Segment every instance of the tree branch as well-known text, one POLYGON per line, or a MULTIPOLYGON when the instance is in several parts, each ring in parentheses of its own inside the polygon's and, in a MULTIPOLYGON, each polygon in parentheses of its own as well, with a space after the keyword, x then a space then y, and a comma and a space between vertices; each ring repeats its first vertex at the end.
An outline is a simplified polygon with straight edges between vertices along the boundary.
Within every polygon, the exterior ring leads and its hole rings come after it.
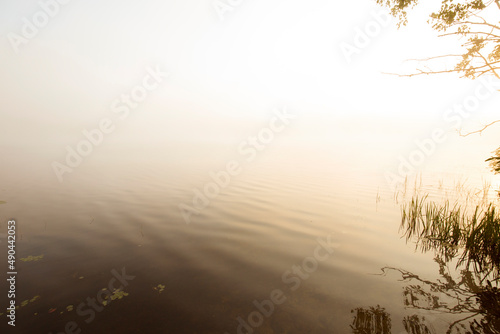
POLYGON ((500 76, 497 74, 495 70, 483 55, 478 51, 477 54, 482 58, 485 63, 486 67, 487 65, 493 73, 497 78, 498 79, 500 80, 500 76))
POLYGON ((449 57, 462 57, 462 55, 456 54, 447 54, 449 55, 444 55, 434 56, 426 58, 414 59, 408 59, 404 61, 427 61, 440 58, 449 57))
POLYGON ((437 74, 446 73, 461 72, 462 70, 453 69, 451 70, 431 71, 423 71, 418 69, 416 70, 420 72, 419 73, 403 74, 394 73, 382 72, 382 74, 391 75, 395 75, 401 77, 411 77, 421 75, 426 75, 437 74))
MULTIPOLYGON (((484 32, 478 31, 480 32, 473 32, 466 31, 462 32, 458 32, 446 33, 438 35, 438 37, 443 37, 453 35, 464 35, 479 34, 483 34, 488 36, 492 36, 496 38, 500 38, 500 36, 499 35, 491 34, 493 33, 484 32)), ((493 29, 492 30, 493 32, 493 29)))
POLYGON ((500 9, 500 4, 499 0, 495 0, 494 2, 496 3, 498 8, 500 9))
POLYGON ((458 130, 460 136, 465 137, 470 135, 476 133, 482 134, 483 131, 492 125, 496 123, 500 122, 500 120, 497 120, 483 127, 482 129, 468 133, 464 135, 461 134, 461 130, 458 130))
POLYGON ((462 21, 463 22, 458 22, 453 25, 457 25, 467 24, 476 25, 485 25, 493 28, 496 29, 500 30, 500 27, 496 26, 496 25, 485 22, 481 23, 480 22, 462 21))

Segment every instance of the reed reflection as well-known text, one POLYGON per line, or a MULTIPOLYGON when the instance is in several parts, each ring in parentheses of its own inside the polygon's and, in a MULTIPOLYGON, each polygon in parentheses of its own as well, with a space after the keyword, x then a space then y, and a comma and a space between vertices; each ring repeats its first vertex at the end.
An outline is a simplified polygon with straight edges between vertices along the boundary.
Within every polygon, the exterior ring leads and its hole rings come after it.
MULTIPOLYGON (((401 206, 402 218, 400 229, 407 242, 414 243, 416 249, 422 252, 433 252, 438 272, 437 279, 431 280, 402 268, 386 267, 381 268, 383 276, 391 272, 397 272, 406 284, 402 291, 404 308, 414 313, 404 318, 402 324, 407 333, 435 333, 434 325, 436 317, 447 322, 446 333, 500 333, 500 293, 498 284, 500 276, 500 216, 495 203, 481 202, 471 207, 464 204, 431 201, 428 197, 415 195, 409 202, 401 206)), ((355 314, 352 326, 352 333, 372 333, 383 334, 391 332, 391 317, 382 307, 351 310, 355 314)))

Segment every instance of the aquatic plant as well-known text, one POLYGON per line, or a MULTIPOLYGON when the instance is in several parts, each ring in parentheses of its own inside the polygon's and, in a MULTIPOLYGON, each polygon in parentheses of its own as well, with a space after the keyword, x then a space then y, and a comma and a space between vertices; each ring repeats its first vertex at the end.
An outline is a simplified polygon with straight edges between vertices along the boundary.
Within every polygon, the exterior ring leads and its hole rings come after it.
POLYGON ((500 215, 496 207, 492 204, 486 205, 476 205, 472 213, 458 204, 451 206, 448 201, 441 204, 431 201, 426 201, 427 196, 421 197, 416 196, 407 204, 402 205, 402 216, 400 229, 403 230, 407 241, 414 240, 416 247, 425 252, 432 249, 446 261, 458 257, 457 267, 463 264, 468 268, 472 266, 477 273, 493 273, 495 277, 499 277, 500 267, 500 215))
MULTIPOLYGON (((128 293, 120 289, 115 289, 111 295, 112 296, 105 296, 104 299, 105 299, 102 303, 103 306, 107 306, 110 302, 117 299, 121 299, 129 295, 128 293)), ((103 288, 103 290, 106 290, 106 288, 103 288)))
POLYGON ((26 262, 38 261, 42 259, 43 259, 44 255, 42 253, 41 255, 35 256, 31 256, 31 255, 25 258, 20 258, 21 261, 26 262))
POLYGON ((162 293, 164 291, 165 287, 166 286, 162 284, 159 284, 159 285, 152 288, 158 292, 158 293, 162 293))
MULTIPOLYGON (((418 275, 403 269, 391 267, 382 267, 383 275, 389 270, 400 272, 403 281, 408 283, 403 289, 404 308, 427 311, 437 311, 455 318, 448 326, 447 333, 500 333, 500 292, 498 288, 500 276, 500 215, 495 204, 487 201, 489 184, 484 189, 475 196, 461 186, 456 189, 458 195, 467 194, 465 201, 456 200, 452 205, 449 200, 437 202, 429 200, 429 195, 422 196, 417 193, 406 203, 401 205, 401 222, 400 229, 407 242, 415 242, 415 248, 423 252, 433 251, 435 255, 434 261, 438 264, 440 278, 434 281, 422 278, 418 275), (448 267, 450 263, 455 263, 455 272, 448 267)), ((403 325, 408 333, 429 333, 433 332, 429 322, 424 322, 415 315, 404 318, 403 325)))
POLYGON ((493 152, 496 155, 485 160, 486 161, 490 163, 490 166, 495 173, 500 173, 500 148, 499 148, 493 152))

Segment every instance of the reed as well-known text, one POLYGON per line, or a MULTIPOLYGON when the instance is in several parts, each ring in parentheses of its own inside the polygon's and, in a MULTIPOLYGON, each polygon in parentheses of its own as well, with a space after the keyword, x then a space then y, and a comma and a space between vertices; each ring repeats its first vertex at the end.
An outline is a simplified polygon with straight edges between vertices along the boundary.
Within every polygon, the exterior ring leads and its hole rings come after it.
POLYGON ((482 272, 486 271, 493 272, 497 278, 500 272, 500 215, 496 207, 491 203, 487 205, 477 204, 472 213, 457 203, 452 205, 447 201, 442 204, 427 200, 427 196, 420 197, 416 196, 407 204, 402 206, 402 219, 400 228, 404 233, 407 241, 412 240, 416 241, 416 247, 423 251, 436 250, 447 261, 455 257, 459 258, 457 266, 464 264, 468 268, 472 266, 476 271, 482 272))
POLYGON ((490 166, 495 173, 500 173, 500 148, 499 148, 493 152, 494 156, 489 158, 489 159, 484 160, 490 163, 490 166))

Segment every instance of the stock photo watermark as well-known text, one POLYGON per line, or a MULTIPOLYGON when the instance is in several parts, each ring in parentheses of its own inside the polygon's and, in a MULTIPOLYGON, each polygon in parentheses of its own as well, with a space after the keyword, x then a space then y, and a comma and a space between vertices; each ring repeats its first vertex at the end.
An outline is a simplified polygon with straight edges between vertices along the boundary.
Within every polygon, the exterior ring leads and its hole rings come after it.
POLYGON ((8 321, 8 325, 15 327, 16 315, 16 283, 17 277, 16 254, 16 220, 9 220, 7 224, 8 232, 8 241, 7 262, 8 266, 7 277, 8 287, 9 285, 7 296, 9 300, 9 305, 7 308, 7 318, 11 321, 8 321))
POLYGON ((364 24, 361 28, 357 25, 354 29, 354 36, 352 37, 352 41, 348 42, 342 41, 339 46, 346 61, 349 65, 353 60, 353 56, 361 54, 363 50, 369 46, 374 38, 378 37, 384 28, 388 26, 392 21, 393 17, 384 10, 383 9, 376 11, 371 11, 370 15, 372 19, 364 24))
MULTIPOLYGON (((320 263, 328 259, 335 249, 339 247, 332 238, 332 235, 329 235, 325 238, 317 238, 317 245, 314 250, 312 256, 305 257, 300 264, 294 264, 290 269, 285 271, 281 276, 282 282, 287 289, 284 290, 296 291, 301 285, 303 281, 308 279, 318 268, 320 263)), ((255 300, 252 303, 255 309, 245 317, 238 316, 236 320, 238 324, 236 331, 237 334, 251 334, 264 323, 265 319, 271 317, 277 306, 283 304, 287 299, 285 292, 281 289, 273 289, 269 295, 269 299, 265 299, 261 301, 255 300)), ((225 334, 229 334, 227 331, 225 334)))
POLYGON ((43 0, 38 2, 39 10, 34 13, 30 19, 26 17, 22 17, 22 25, 19 33, 10 32, 6 35, 12 48, 16 54, 20 52, 20 47, 27 44, 40 33, 40 30, 44 28, 49 24, 50 20, 57 16, 59 14, 62 7, 73 0, 43 0))
MULTIPOLYGON (((77 307, 76 310, 77 315, 81 317, 86 317, 83 322, 90 324, 96 317, 96 312, 99 313, 103 311, 105 307, 109 306, 112 301, 116 299, 115 297, 125 294, 124 288, 128 286, 130 281, 134 280, 136 276, 126 275, 125 268, 121 268, 121 273, 114 269, 110 271, 113 276, 109 281, 107 287, 100 290, 95 294, 95 297, 87 297, 85 302, 80 303, 77 307), (115 283, 120 283, 120 287, 115 287, 115 283)), ((63 332, 58 332, 55 334, 72 334, 81 333, 82 330, 76 321, 70 321, 65 324, 63 332)), ((49 334, 53 334, 51 331, 49 334)))
MULTIPOLYGON (((392 191, 394 191, 405 182, 406 177, 415 173, 418 167, 424 164, 425 161, 436 152, 438 146, 443 143, 449 138, 444 128, 434 128, 430 136, 419 140, 415 140, 415 144, 416 148, 406 155, 398 155, 398 162, 397 172, 390 171, 386 171, 384 175, 387 182, 392 191)), ((480 78, 480 84, 475 88, 473 93, 465 97, 458 103, 453 104, 453 106, 446 109, 443 114, 443 121, 458 129, 463 123, 467 119, 480 109, 481 102, 490 98, 500 87, 500 82, 490 77, 480 78)))
POLYGON ((274 115, 270 120, 267 127, 262 128, 255 136, 249 136, 238 145, 237 149, 238 153, 244 159, 243 163, 237 160, 231 160, 226 163, 224 169, 216 172, 210 171, 209 176, 212 181, 208 182, 200 189, 194 188, 191 204, 182 203, 178 205, 181 214, 186 224, 191 223, 191 216, 200 214, 202 210, 209 206, 211 200, 215 199, 220 193, 224 189, 228 187, 233 177, 238 176, 242 172, 244 164, 253 162, 256 158, 259 152, 263 151, 274 139, 275 135, 283 131, 297 116, 288 112, 286 107, 281 110, 275 110, 274 115))
MULTIPOLYGON (((82 139, 74 146, 66 146, 67 153, 64 162, 52 161, 52 168, 59 181, 63 183, 63 176, 67 173, 72 173, 75 169, 81 165, 85 158, 93 152, 94 148, 99 146, 103 143, 105 136, 110 134, 115 131, 117 124, 110 118, 104 116, 93 129, 84 129, 82 132, 82 139)), ((129 116, 131 111, 138 108, 141 103, 154 91, 160 87, 160 86, 169 75, 169 72, 163 72, 158 65, 156 68, 148 67, 146 70, 147 74, 143 78, 142 82, 131 89, 128 94, 123 93, 111 103, 110 110, 115 114, 123 121, 129 116)))
POLYGON ((226 13, 231 12, 232 12, 240 6, 244 1, 245 0, 216 0, 212 2, 212 5, 218 16, 221 21, 224 21, 226 17, 226 13))

